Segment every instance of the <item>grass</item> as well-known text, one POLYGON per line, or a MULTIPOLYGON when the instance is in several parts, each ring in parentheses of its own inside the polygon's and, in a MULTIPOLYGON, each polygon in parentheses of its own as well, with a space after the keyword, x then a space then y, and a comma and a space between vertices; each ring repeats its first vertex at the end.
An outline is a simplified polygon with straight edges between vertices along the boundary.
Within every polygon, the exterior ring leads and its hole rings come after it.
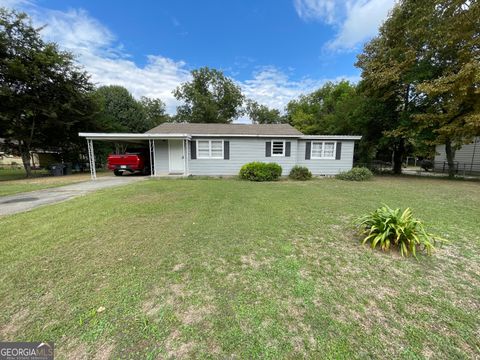
MULTIPOLYGON (((90 173, 81 173, 70 175, 53 177, 55 176, 49 176, 49 171, 43 170, 35 171, 32 178, 26 178, 24 169, 0 169, 0 196, 12 195, 19 193, 50 188, 76 183, 78 182, 90 180, 90 173)), ((100 173, 99 176, 108 173, 100 173)))
POLYGON ((1 218, 0 263, 0 337, 4 340, 51 340, 55 342, 57 359, 100 356, 104 358, 299 358, 346 358, 460 359, 474 358, 480 351, 480 230, 477 223, 480 210, 480 183, 421 178, 397 178, 381 177, 369 182, 357 183, 328 179, 305 182, 250 183, 233 180, 151 180, 111 189, 29 212, 1 218), (361 246, 352 231, 351 220, 377 207, 381 202, 396 207, 412 207, 416 216, 426 221, 430 230, 451 240, 431 257, 401 258, 396 252, 384 253, 361 246))

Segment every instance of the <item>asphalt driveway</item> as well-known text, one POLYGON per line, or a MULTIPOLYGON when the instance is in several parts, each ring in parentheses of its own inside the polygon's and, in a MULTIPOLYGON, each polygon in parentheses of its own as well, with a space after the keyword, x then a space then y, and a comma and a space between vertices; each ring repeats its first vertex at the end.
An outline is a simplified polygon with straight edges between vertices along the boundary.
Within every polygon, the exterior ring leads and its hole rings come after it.
POLYGON ((39 206, 56 203, 68 200, 78 196, 84 195, 97 190, 126 184, 146 179, 147 177, 129 176, 123 177, 111 177, 99 178, 95 181, 88 181, 54 188, 35 191, 0 197, 0 216, 13 214, 30 210, 39 206))

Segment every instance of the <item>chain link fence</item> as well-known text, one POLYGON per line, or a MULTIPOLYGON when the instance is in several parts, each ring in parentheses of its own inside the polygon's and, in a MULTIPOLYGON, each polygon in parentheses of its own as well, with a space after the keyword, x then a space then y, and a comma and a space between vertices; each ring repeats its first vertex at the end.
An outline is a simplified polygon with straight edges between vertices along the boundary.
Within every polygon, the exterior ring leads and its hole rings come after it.
MULTIPOLYGON (((449 170, 448 162, 442 161, 419 160, 409 157, 403 165, 402 170, 404 174, 427 175, 447 175, 449 170)), ((461 176, 480 176, 480 162, 466 162, 454 161, 454 170, 456 175, 461 176)), ((370 163, 356 163, 353 165, 359 167, 361 166, 366 167, 375 173, 392 173, 393 167, 391 162, 378 161, 374 161, 370 163)))

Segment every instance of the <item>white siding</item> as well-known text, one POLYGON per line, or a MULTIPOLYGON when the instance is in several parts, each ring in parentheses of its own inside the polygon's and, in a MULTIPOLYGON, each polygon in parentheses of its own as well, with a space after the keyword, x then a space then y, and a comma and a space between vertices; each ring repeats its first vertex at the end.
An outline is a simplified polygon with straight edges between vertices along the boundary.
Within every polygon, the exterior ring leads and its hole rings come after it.
MULTIPOLYGON (((297 165, 306 166, 315 175, 333 175, 342 171, 346 171, 352 168, 353 161, 354 141, 342 140, 341 160, 333 160, 317 159, 305 160, 305 148, 306 140, 288 139, 277 138, 273 139, 259 138, 223 138, 222 140, 229 141, 229 147, 230 159, 191 159, 190 145, 188 149, 188 173, 192 175, 205 175, 209 176, 232 175, 238 175, 240 169, 244 164, 255 161, 270 162, 275 162, 282 166, 282 175, 287 176, 293 166, 297 165), (265 150, 266 142, 271 142, 275 140, 283 140, 291 142, 291 151, 289 157, 265 157, 265 150)), ((160 176, 169 174, 168 144, 168 140, 155 140, 155 166, 156 174, 160 176)), ((201 140, 198 138, 192 140, 201 140)))
MULTIPOLYGON (((244 164, 255 161, 268 162, 274 162, 282 166, 282 175, 287 176, 294 165, 295 165, 297 157, 297 139, 283 139, 280 137, 275 139, 245 138, 224 138, 221 140, 229 141, 230 151, 230 160, 218 159, 191 159, 190 152, 190 148, 188 157, 189 161, 189 172, 193 175, 238 175, 240 169, 244 164), (291 142, 291 152, 290 157, 265 157, 265 144, 268 140, 270 142, 275 140, 283 140, 291 142)), ((198 138, 196 140, 202 140, 198 138)))
POLYGON ((169 171, 169 167, 168 146, 168 140, 155 140, 155 171, 157 176, 168 175, 169 171))
POLYGON ((311 171, 313 175, 335 175, 342 171, 347 171, 351 169, 353 165, 354 141, 350 141, 342 140, 341 157, 339 160, 321 159, 311 159, 307 160, 305 159, 306 143, 307 141, 299 139, 297 153, 298 154, 297 161, 298 165, 307 167, 311 171))

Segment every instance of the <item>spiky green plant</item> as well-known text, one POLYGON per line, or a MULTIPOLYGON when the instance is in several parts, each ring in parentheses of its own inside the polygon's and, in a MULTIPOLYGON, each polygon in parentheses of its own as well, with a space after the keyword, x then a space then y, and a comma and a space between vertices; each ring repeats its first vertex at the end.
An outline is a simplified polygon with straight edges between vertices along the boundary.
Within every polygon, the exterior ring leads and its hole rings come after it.
POLYGON ((391 208, 385 205, 360 218, 357 221, 361 235, 365 236, 362 241, 363 244, 370 242, 373 249, 378 245, 383 251, 387 251, 392 247, 399 247, 402 256, 407 256, 412 254, 416 257, 417 250, 425 251, 429 256, 435 248, 434 245, 437 241, 444 241, 444 239, 430 233, 427 233, 422 222, 414 217, 410 208, 404 210, 391 208))

